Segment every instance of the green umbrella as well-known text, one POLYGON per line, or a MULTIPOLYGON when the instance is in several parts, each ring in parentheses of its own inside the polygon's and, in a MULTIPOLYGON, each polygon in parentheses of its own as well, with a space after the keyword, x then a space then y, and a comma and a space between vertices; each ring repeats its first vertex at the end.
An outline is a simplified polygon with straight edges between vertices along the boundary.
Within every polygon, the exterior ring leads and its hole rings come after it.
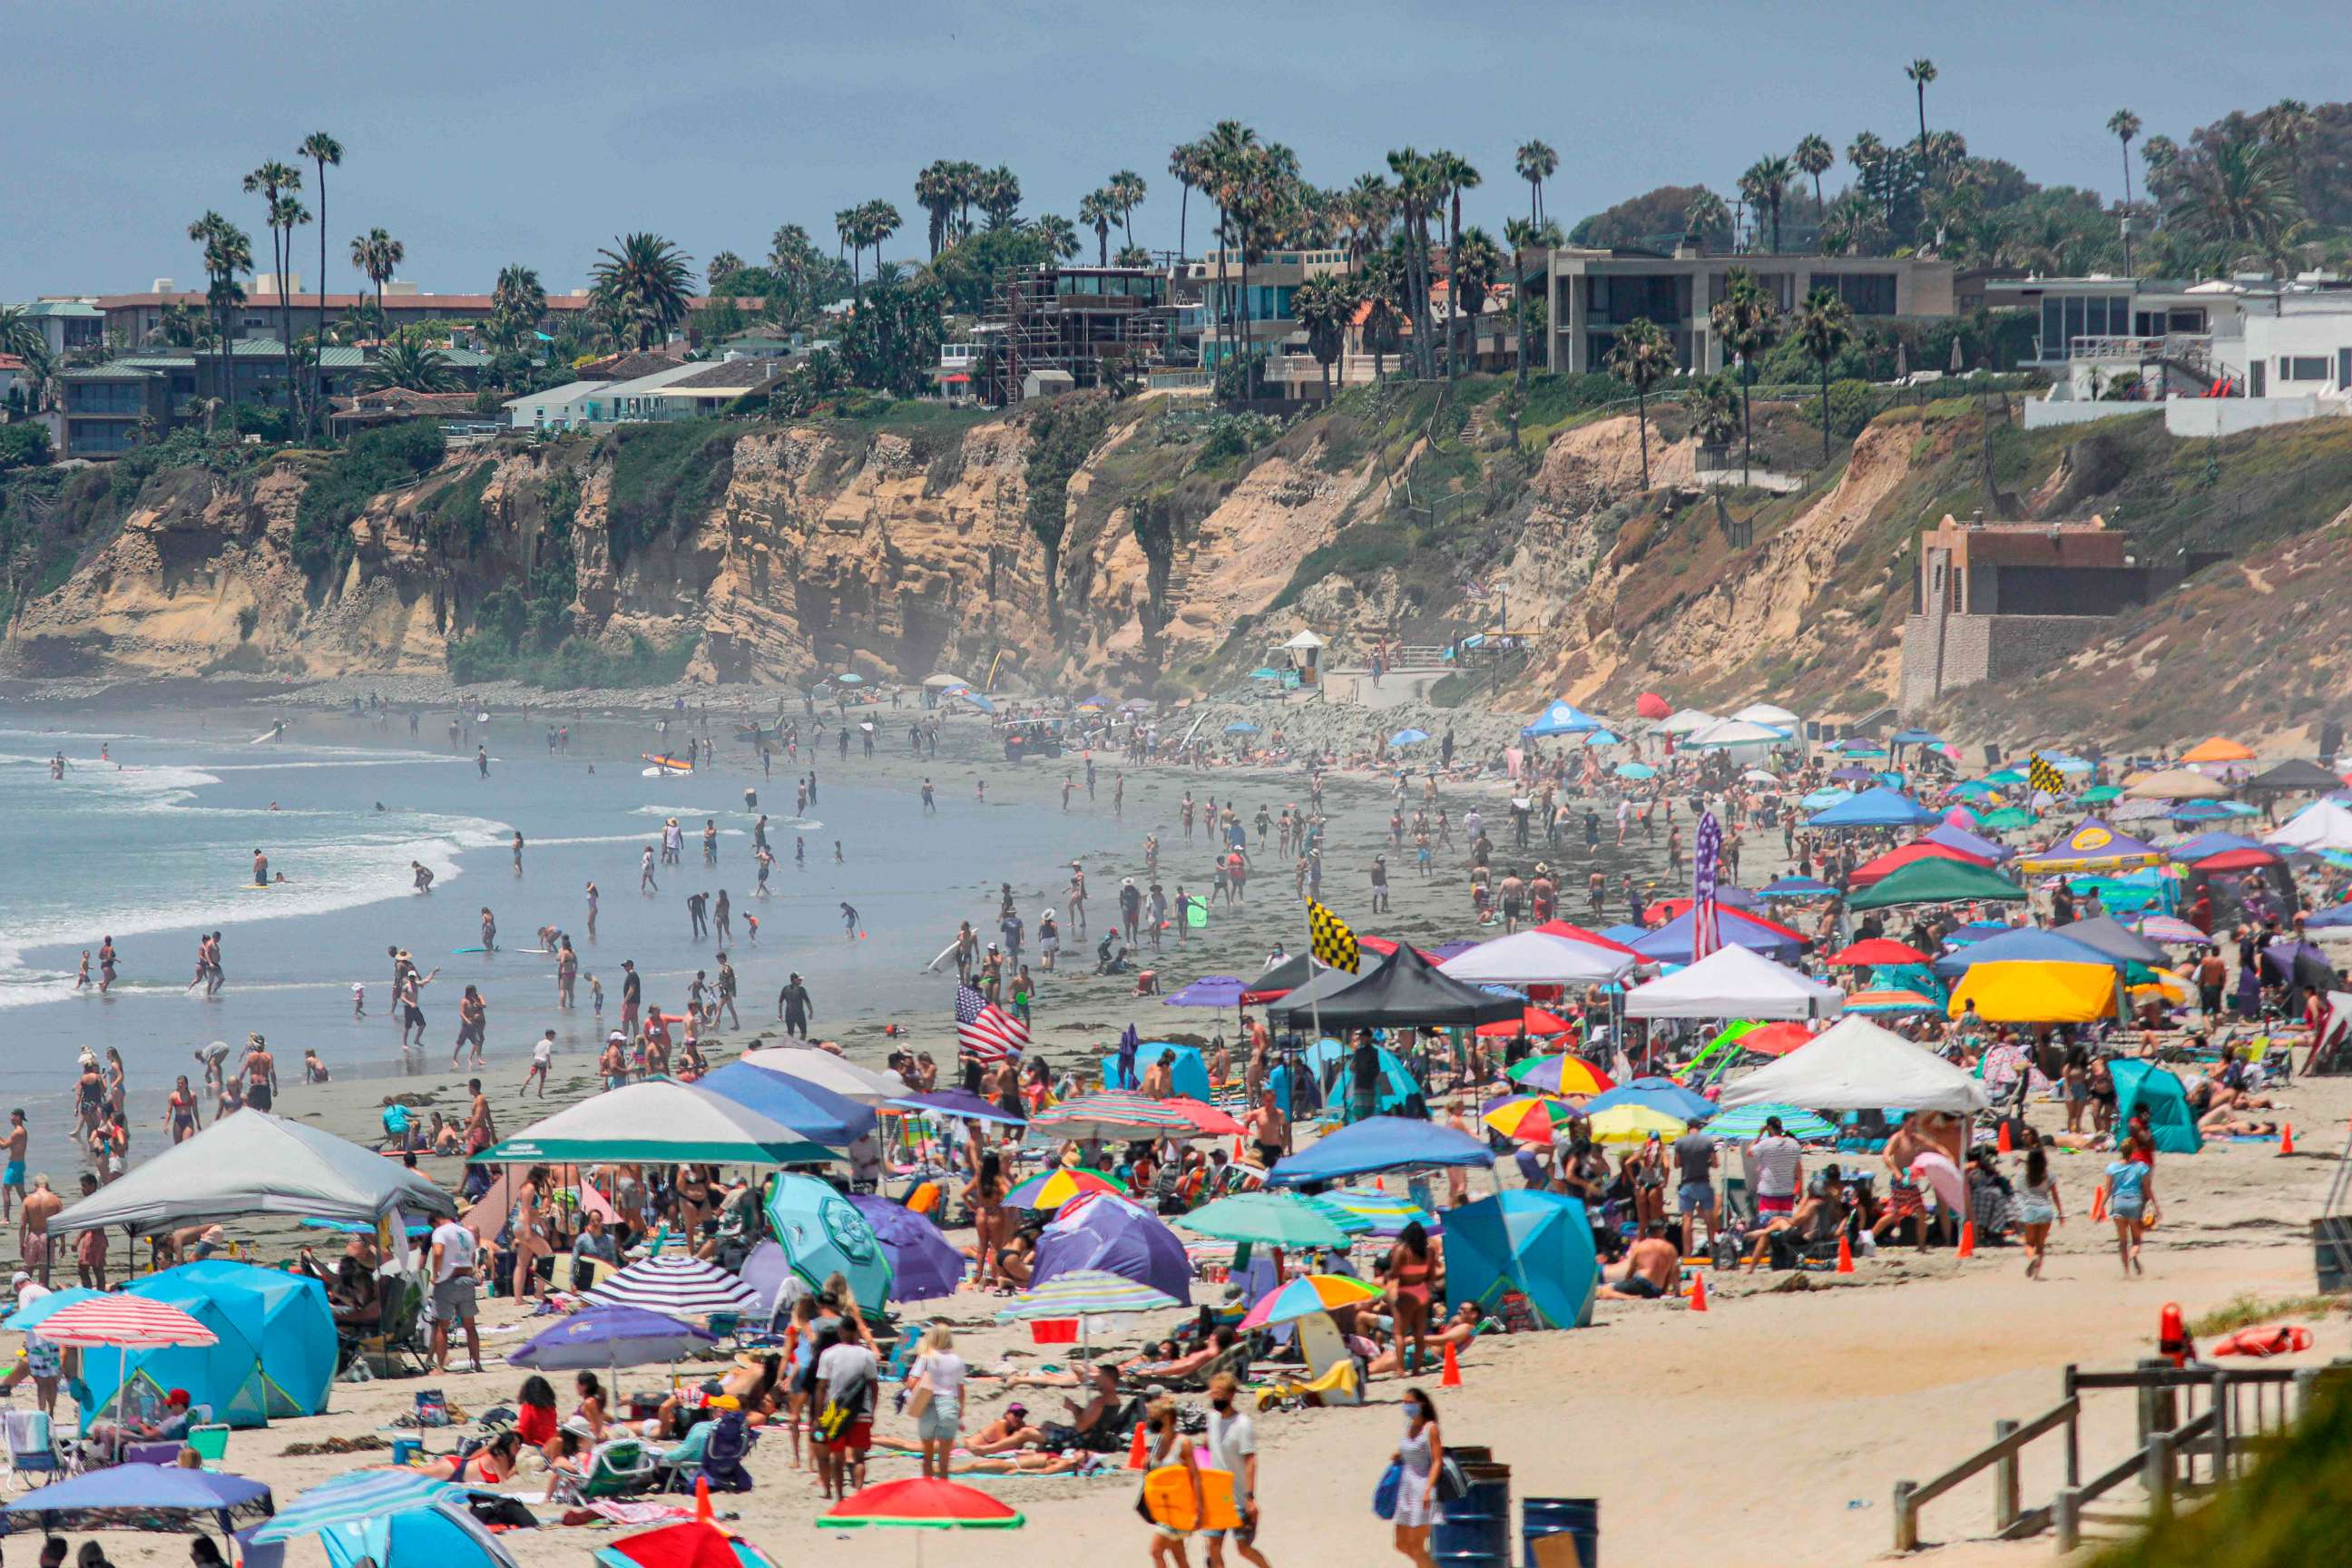
POLYGON ((1345 1248, 1350 1226, 1360 1232, 1371 1229, 1370 1221, 1349 1214, 1342 1224, 1342 1212, 1286 1193, 1254 1191, 1217 1199, 1173 1221, 1179 1227, 1217 1239, 1291 1248, 1307 1247, 1345 1248))
POLYGON ((880 1313, 887 1301, 893 1273, 890 1258, 866 1216, 828 1184, 814 1176, 787 1173, 779 1174, 765 1204, 767 1216, 792 1270, 813 1289, 821 1289, 829 1275, 839 1271, 847 1279, 862 1312, 880 1313))
POLYGON ((1834 1127, 1815 1113, 1788 1104, 1761 1103, 1732 1109, 1710 1120, 1704 1131, 1718 1142, 1751 1140, 1762 1134, 1766 1119, 1778 1116, 1787 1134, 1801 1141, 1823 1141, 1834 1135, 1834 1127))
POLYGON ((1970 862, 1927 858, 1903 866, 1850 899, 1848 909, 1857 910, 1922 902, 1951 902, 1968 900, 2022 901, 2028 896, 2023 889, 1989 868, 1970 862))
POLYGON ((2039 820, 2035 814, 2019 807, 2004 806, 1984 815, 1979 820, 1979 826, 1995 831, 2008 831, 2032 826, 2039 820))
POLYGON ((2078 798, 2080 804, 2088 805, 2102 804, 2120 798, 2125 791, 2119 786, 2110 784, 2096 786, 2083 793, 2078 798))

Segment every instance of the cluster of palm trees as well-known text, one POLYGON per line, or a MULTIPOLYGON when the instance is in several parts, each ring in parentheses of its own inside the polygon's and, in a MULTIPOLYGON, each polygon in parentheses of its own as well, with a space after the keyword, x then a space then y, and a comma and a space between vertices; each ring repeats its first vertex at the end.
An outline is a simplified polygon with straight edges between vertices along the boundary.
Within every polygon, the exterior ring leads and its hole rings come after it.
POLYGON ((873 248, 877 277, 882 269, 881 246, 900 229, 903 220, 897 206, 879 198, 835 212, 834 221, 844 256, 852 265, 853 293, 862 295, 862 262, 864 250, 873 248))
POLYGON ((1144 201, 1147 186, 1141 174, 1124 169, 1111 176, 1105 184, 1082 198, 1078 206, 1077 226, 1094 230, 1098 244, 1098 267, 1113 265, 1108 239, 1114 225, 1123 229, 1126 242, 1118 253, 1117 264, 1123 267, 1150 266, 1150 254, 1135 243, 1132 226, 1132 211, 1144 201))
POLYGON ((1009 227, 1018 215, 1022 198, 1020 181, 1010 168, 1001 164, 991 170, 967 161, 936 160, 919 172, 915 184, 915 198, 928 216, 929 256, 935 260, 943 249, 972 232, 971 210, 978 206, 991 229, 1009 227))

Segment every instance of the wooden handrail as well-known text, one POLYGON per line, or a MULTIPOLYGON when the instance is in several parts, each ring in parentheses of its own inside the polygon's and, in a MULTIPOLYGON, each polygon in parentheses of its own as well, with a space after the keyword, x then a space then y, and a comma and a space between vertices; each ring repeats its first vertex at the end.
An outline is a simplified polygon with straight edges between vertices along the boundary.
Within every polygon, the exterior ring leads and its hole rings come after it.
MULTIPOLYGON (((2027 1445, 2061 1427, 2071 1427, 2080 1417, 2080 1401, 2071 1396, 2027 1424, 1996 1423, 1996 1440, 1924 1484, 1898 1479, 1894 1489, 1895 1550, 1904 1552, 1917 1550, 1917 1512, 1921 1505, 1937 1498, 1996 1464, 2011 1464, 2027 1445)), ((2014 1521, 2013 1498, 2008 1486, 2011 1475, 2005 1467, 2003 1500, 1997 1508, 2004 1530, 2014 1521)))

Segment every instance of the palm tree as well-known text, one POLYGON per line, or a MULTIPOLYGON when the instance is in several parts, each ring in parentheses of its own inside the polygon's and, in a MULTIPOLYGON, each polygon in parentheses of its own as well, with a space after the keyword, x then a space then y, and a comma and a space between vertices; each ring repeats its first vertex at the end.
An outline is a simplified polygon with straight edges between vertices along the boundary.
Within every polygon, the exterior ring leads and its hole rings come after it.
POLYGON ((1398 302, 1405 289, 1405 272, 1395 251, 1384 248, 1371 252, 1353 281, 1358 295, 1364 306, 1363 339, 1374 355, 1376 381, 1385 381, 1384 354, 1400 324, 1398 302))
POLYGON ((709 290, 715 295, 722 290, 727 279, 745 269, 745 263, 740 256, 730 250, 723 249, 712 257, 706 270, 709 290))
POLYGON ((1808 355, 1816 362, 1820 378, 1823 468, 1827 468, 1831 459, 1831 426, 1828 399, 1830 364, 1853 341, 1852 314, 1847 303, 1831 288, 1818 286, 1810 291, 1795 313, 1795 335, 1808 355))
POLYGON ((376 291, 376 311, 380 329, 383 318, 383 302, 384 283, 392 278, 404 258, 404 246, 379 226, 352 239, 350 259, 370 280, 376 291))
POLYGON ((1527 310, 1528 286, 1524 258, 1528 250, 1544 250, 1542 226, 1532 220, 1514 218, 1506 223, 1505 238, 1511 256, 1517 351, 1514 365, 1514 393, 1524 392, 1526 369, 1533 348, 1528 340, 1527 310))
POLYGON ((1687 205, 1684 216, 1686 235, 1703 245, 1706 234, 1731 230, 1733 215, 1721 195, 1703 187, 1687 205))
POLYGON ((1923 57, 1915 59, 1906 69, 1906 78, 1914 84, 1917 99, 1919 131, 1919 153, 1923 178, 1927 165, 1927 135, 1924 107, 1925 88, 1937 78, 1937 68, 1931 59, 1923 57))
POLYGON ((1846 160, 1855 174, 1858 183, 1866 193, 1877 190, 1889 154, 1885 145, 1874 133, 1864 130, 1855 136, 1846 149, 1846 160))
POLYGON ((300 190, 301 172, 274 159, 264 163, 242 181, 245 192, 263 196, 273 247, 273 262, 279 301, 281 347, 289 407, 299 402, 294 388, 292 334, 288 272, 290 262, 291 230, 298 221, 307 221, 308 215, 290 193, 300 190))
POLYGON ((1131 222, 1132 209, 1145 200, 1147 186, 1142 176, 1131 170, 1123 170, 1112 175, 1105 188, 1116 206, 1129 246, 1134 244, 1131 222))
POLYGON ((24 307, 0 304, 0 354, 23 354, 33 342, 47 342, 24 307))
POLYGON ((1204 184, 1209 175, 1206 149, 1202 142, 1180 142, 1170 151, 1169 174, 1180 184, 1180 241, 1178 252, 1180 259, 1188 255, 1189 197, 1192 191, 1204 184))
POLYGON ((947 234, 950 216, 955 205, 957 188, 955 167, 949 160, 935 160, 919 173, 914 186, 915 200, 927 215, 929 256, 935 261, 942 248, 947 234))
POLYGON ((1069 219, 1052 214, 1045 214, 1030 221, 1027 228, 1045 243, 1049 255, 1060 260, 1068 260, 1079 255, 1081 244, 1077 230, 1069 219))
POLYGON ((2317 121, 2305 101, 2284 98, 2257 117, 2257 125, 2263 137, 2284 155, 2292 188, 2300 198, 2299 151, 2317 126, 2317 121))
POLYGON ((2304 216, 2275 144, 2244 138, 2217 142, 2201 157, 2185 161, 2181 165, 2184 191, 2169 213, 2171 219, 2208 244, 2244 247, 2283 271, 2283 251, 2304 216))
POLYGON ((1152 254, 1140 245, 1127 245, 1112 256, 1112 265, 1124 268, 1138 269, 1148 269, 1153 267, 1152 254))
POLYGON ((1324 399, 1328 405, 1332 394, 1331 367, 1345 349, 1345 331, 1357 306, 1356 295, 1348 279, 1336 274, 1307 279, 1294 295, 1293 314, 1307 332, 1309 349, 1321 368, 1324 399))
POLYGON ((887 200, 878 198, 863 205, 859 210, 863 220, 862 230, 866 243, 875 249, 877 280, 881 279, 883 264, 880 247, 895 235, 904 224, 898 207, 887 200))
MULTIPOLYGON (((1464 158, 1448 151, 1441 151, 1432 154, 1448 208, 1447 237, 1450 267, 1453 250, 1459 242, 1462 230, 1462 199, 1464 192, 1481 184, 1480 173, 1464 158)), ((1453 333, 1449 332, 1447 342, 1447 372, 1449 380, 1458 374, 1453 333)))
POLYGON ((446 356, 404 330, 383 343, 362 377, 362 385, 368 390, 403 389, 421 393, 434 393, 450 390, 455 384, 446 356))
POLYGON ((1727 295, 1710 309, 1710 323, 1724 351, 1740 358, 1740 395, 1743 444, 1743 484, 1749 482, 1752 468, 1752 418, 1750 395, 1756 362, 1780 341, 1783 326, 1769 296, 1746 269, 1735 269, 1728 275, 1727 295))
POLYGON ((1540 140, 1530 140, 1517 148, 1514 163, 1515 172, 1530 185, 1530 223, 1539 223, 1542 218, 1542 184, 1556 172, 1559 165, 1559 157, 1555 150, 1540 140))
POLYGON ((1482 228, 1475 226, 1461 233, 1450 261, 1449 358, 1453 358, 1453 341, 1456 331, 1466 329, 1471 360, 1475 369, 1477 348, 1477 325, 1492 286, 1504 268, 1503 255, 1492 237, 1482 228))
POLYGON ((600 260, 592 268, 593 300, 624 343, 634 333, 635 348, 646 349, 663 342, 688 312, 689 259, 667 240, 651 232, 639 232, 617 237, 614 248, 599 248, 600 260))
POLYGON ((1091 228, 1097 233, 1098 244, 1098 266, 1108 266, 1108 234, 1118 217, 1117 201, 1107 189, 1098 189, 1082 197, 1078 206, 1078 222, 1081 226, 1091 228))
POLYGON ((2145 185, 2147 193, 2158 207, 2158 221, 2161 227, 2162 211, 2172 183, 2169 177, 2179 159, 2179 150, 2173 139, 2159 133, 2149 137, 2143 142, 2141 156, 2146 174, 2145 185))
POLYGON ((1817 222, 1827 213, 1822 193, 1822 176, 1834 165, 1835 154, 1828 140, 1817 133, 1807 133, 1796 146, 1792 157, 1795 167, 1812 180, 1815 187, 1817 222))
POLYGON ((985 212, 991 229, 1003 228, 1013 223, 1020 206, 1022 193, 1019 179, 1008 166, 1000 165, 979 175, 974 197, 985 212))
POLYGON ((1224 283, 1228 260, 1233 249, 1232 200, 1244 176, 1245 165, 1260 146, 1256 132, 1237 121, 1218 121, 1199 145, 1204 172, 1203 187, 1217 207, 1218 263, 1214 315, 1224 352, 1233 353, 1233 330, 1227 323, 1240 320, 1239 302, 1224 283))
POLYGON ((1780 219, 1787 186, 1794 174, 1790 158, 1775 155, 1758 160, 1740 178, 1739 185, 1758 220, 1759 228, 1768 211, 1771 224, 1771 251, 1776 254, 1780 250, 1780 219))
MULTIPOLYGON (((325 169, 330 165, 340 166, 344 149, 330 133, 317 131, 303 140, 297 152, 315 163, 317 176, 320 270, 313 288, 317 298, 316 341, 322 349, 326 339, 327 203, 325 169)), ((314 368, 310 405, 305 423, 315 434, 318 411, 324 402, 323 369, 314 368)))
POLYGON ((547 297, 536 270, 520 264, 509 264, 499 269, 492 297, 492 331, 494 339, 510 347, 520 343, 545 315, 547 297))
MULTIPOLYGON (((2121 146, 2125 189, 2124 205, 2127 212, 2132 204, 2130 143, 2142 129, 2142 121, 2138 116, 2127 109, 2118 109, 2108 118, 2105 127, 2109 133, 2117 136, 2121 146)), ((2129 218, 2126 215, 2123 227, 2126 274, 2132 271, 2129 218)))
POLYGON ((222 387, 228 390, 227 368, 234 338, 232 324, 235 310, 244 302, 245 293, 236 277, 252 269, 253 260, 249 237, 215 211, 207 211, 188 227, 188 238, 203 246, 203 262, 207 277, 207 306, 215 320, 218 345, 223 357, 222 387))
POLYGON ((1343 216, 1351 274, 1372 251, 1385 233, 1394 210, 1394 192, 1381 175, 1371 173, 1360 174, 1345 195, 1343 216))
POLYGON ((1387 155, 1391 173, 1396 176, 1398 208, 1404 221, 1408 275, 1405 280, 1405 304, 1413 331, 1413 350, 1417 374, 1425 380, 1434 378, 1435 367, 1429 311, 1430 269, 1428 222, 1444 200, 1444 188, 1436 155, 1424 155, 1409 147, 1387 155))
POLYGON ((1677 372, 1673 343, 1666 332, 1644 316, 1621 328, 1604 360, 1606 370, 1635 390, 1643 489, 1650 488, 1651 477, 1647 453, 1646 395, 1651 388, 1677 372))

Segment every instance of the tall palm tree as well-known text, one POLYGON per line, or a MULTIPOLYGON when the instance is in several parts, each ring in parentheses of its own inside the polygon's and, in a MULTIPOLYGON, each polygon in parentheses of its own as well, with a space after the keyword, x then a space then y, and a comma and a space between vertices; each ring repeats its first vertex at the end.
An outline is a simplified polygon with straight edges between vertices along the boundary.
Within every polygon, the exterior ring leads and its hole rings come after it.
MULTIPOLYGON (((2142 128, 2141 118, 2127 109, 2118 109, 2107 119, 2105 130, 2118 138, 2122 152, 2122 163, 2125 181, 2124 205, 2127 212, 2132 204, 2130 144, 2142 128)), ((2126 274, 2132 271, 2129 218, 2126 215, 2123 227, 2126 274)))
POLYGON ((2177 195, 2172 176, 2179 160, 2179 148, 2170 137, 2159 133, 2147 137, 2142 144, 2141 158, 2145 173, 2144 190, 2157 208, 2157 227, 2163 227, 2164 209, 2170 196, 2177 195))
POLYGON ((1523 392, 1527 367, 1532 352, 1528 331, 1528 297, 1529 291, 1524 256, 1530 250, 1544 250, 1542 226, 1532 220, 1514 218, 1506 223, 1505 237, 1511 258, 1517 350, 1514 364, 1514 393, 1523 392))
POLYGON ((929 256, 935 261, 945 243, 950 216, 954 208, 957 186, 954 167, 950 160, 934 160, 919 173, 914 184, 915 200, 927 215, 929 256))
POLYGON ((1360 174, 1347 191, 1344 216, 1351 273, 1377 247, 1387 229, 1394 211, 1395 193, 1384 179, 1375 173, 1360 174))
POLYGON ((980 175, 976 184, 975 198, 982 208, 992 229, 1003 228, 1012 224, 1017 214, 1023 197, 1019 179, 1009 167, 1001 164, 980 175))
POLYGON ((404 258, 404 245, 393 238, 383 228, 376 227, 351 241, 350 259, 369 279, 376 291, 376 310, 379 332, 383 330, 383 302, 384 283, 393 277, 404 258))
POLYGON ((1759 159, 1740 177, 1739 187, 1756 216, 1759 229, 1768 213, 1771 223, 1771 251, 1776 254, 1780 250, 1780 217, 1787 187, 1794 173, 1790 158, 1776 155, 1759 159))
POLYGON ((1098 237, 1098 266, 1108 266, 1108 234, 1118 216, 1115 199, 1107 189, 1098 189, 1081 198, 1077 210, 1079 226, 1094 229, 1098 237))
MULTIPOLYGON (((1432 154, 1443 186, 1448 210, 1447 240, 1450 267, 1453 249, 1459 242, 1462 230, 1462 200, 1464 192, 1481 184, 1481 174, 1467 160, 1449 151, 1441 151, 1432 154)), ((1447 373, 1450 379, 1459 374, 1455 358, 1454 334, 1449 331, 1447 339, 1447 373)))
POLYGON ((1192 191, 1203 184, 1207 175, 1206 156, 1202 142, 1186 142, 1172 146, 1169 158, 1169 174, 1180 184, 1180 240, 1178 254, 1180 259, 1188 255, 1189 197, 1192 191))
POLYGON ((1555 150, 1542 141, 1532 139, 1519 145, 1515 154, 1514 166, 1516 173, 1530 185, 1530 223, 1541 223, 1543 183, 1558 170, 1559 157, 1555 150))
POLYGON ((422 393, 450 391, 455 384, 446 356, 404 329, 383 343, 362 377, 362 385, 369 390, 402 389, 422 393))
POLYGON ((0 304, 0 354, 22 354, 36 342, 46 344, 46 341, 24 307, 0 304))
POLYGON ((1820 378, 1823 468, 1827 468, 1831 459, 1831 426, 1828 402, 1830 364, 1853 341, 1852 313, 1846 303, 1832 288, 1817 287, 1811 289, 1794 314, 1795 336, 1806 353, 1816 362, 1820 378))
POLYGON ((1826 210, 1821 178, 1835 164, 1835 153, 1826 138, 1817 133, 1807 133, 1796 146, 1792 157, 1795 167, 1812 180, 1815 188, 1817 222, 1824 216, 1826 210))
POLYGON ((1919 156, 1923 176, 1927 167, 1927 134, 1924 106, 1925 88, 1937 78, 1937 70, 1931 59, 1921 56, 1906 68, 1906 78, 1914 84, 1917 101, 1919 131, 1919 156))
POLYGON ((1384 354, 1394 339, 1400 321, 1399 302, 1405 289, 1404 269, 1396 251, 1385 247, 1372 252, 1351 281, 1364 308, 1363 339, 1374 355, 1376 381, 1385 381, 1384 354))
POLYGON ((1309 349, 1321 368, 1324 397, 1327 404, 1332 395, 1331 365, 1344 353, 1346 330, 1357 305, 1356 292, 1344 276, 1329 275, 1307 279, 1294 295, 1293 314, 1307 332, 1309 349))
POLYGON ((655 233, 638 232, 616 237, 614 248, 600 248, 592 273, 594 303, 625 344, 632 334, 639 350, 665 342, 670 331, 687 317, 691 262, 675 245, 655 233))
MULTIPOLYGON (((330 165, 340 166, 344 150, 339 142, 325 132, 315 132, 303 140, 298 150, 300 156, 310 159, 316 167, 318 208, 320 272, 313 288, 317 300, 316 341, 322 351, 326 339, 327 206, 325 169, 330 165)), ((319 412, 324 405, 323 353, 314 363, 310 402, 306 416, 306 426, 315 435, 319 412)))
POLYGON ((1218 121, 1199 145, 1202 156, 1204 174, 1203 188, 1217 207, 1218 263, 1214 316, 1225 353, 1234 353, 1232 322, 1239 321, 1241 301, 1234 297, 1225 281, 1228 260, 1234 247, 1231 201, 1245 176, 1245 164, 1260 147, 1256 131, 1235 120, 1218 121))
POLYGON ((1756 363, 1780 340, 1782 327, 1779 313, 1770 298, 1748 271, 1736 268, 1728 275, 1726 296, 1710 309, 1710 323, 1725 352, 1739 356, 1743 445, 1743 484, 1748 483, 1752 470, 1752 433, 1751 392, 1756 363))
POLYGON ((1449 261, 1449 358, 1453 357, 1453 340, 1458 332, 1466 334, 1474 369, 1477 350, 1477 326, 1488 295, 1504 267, 1503 254, 1490 235, 1475 225, 1461 233, 1449 261))
POLYGON ((1397 207, 1404 226, 1406 272, 1403 303, 1413 330, 1413 355, 1416 372, 1423 379, 1433 379, 1435 372, 1429 318, 1430 259, 1427 225, 1432 215, 1442 205, 1444 188, 1435 158, 1408 147, 1389 153, 1386 159, 1396 180, 1397 207))
POLYGON ((1703 187, 1686 206, 1684 216, 1686 235, 1703 244, 1706 236, 1711 233, 1731 230, 1733 216, 1728 205, 1719 195, 1703 187))
POLYGON ((1051 256, 1061 260, 1068 260, 1079 255, 1081 243, 1076 228, 1069 219, 1052 214, 1044 214, 1030 221, 1026 227, 1043 241, 1051 256))
POLYGON ((2204 156, 2182 162, 2184 191, 2168 216, 2193 237, 2212 245, 2240 247, 2284 272, 2284 251, 2303 219, 2303 211, 2275 144, 2243 138, 2215 143, 2204 156))
POLYGON ((1643 489, 1650 489, 1651 474, 1647 453, 1646 395, 1652 388, 1677 372, 1673 344, 1665 331, 1646 317, 1640 317, 1620 329, 1603 362, 1608 372, 1632 387, 1636 392, 1638 432, 1643 489))
POLYGON ((272 244, 273 264, 279 300, 280 335, 289 408, 299 403, 294 384, 292 335, 288 271, 290 262, 291 234, 299 212, 306 222, 308 214, 291 194, 301 189, 301 174, 299 170, 275 159, 266 162, 243 179, 244 191, 263 197, 272 244))
POLYGON ((236 277, 252 269, 253 258, 249 237, 216 212, 207 211, 187 229, 188 238, 203 247, 203 263, 207 278, 207 307, 215 317, 219 345, 223 355, 229 353, 234 339, 232 322, 235 310, 244 302, 245 295, 236 277))
POLYGON ((499 270, 492 295, 492 330, 494 338, 510 347, 520 343, 545 315, 547 303, 546 292, 535 269, 520 264, 509 264, 499 270))
POLYGON ((1105 188, 1116 205, 1129 245, 1134 245, 1131 219, 1132 210, 1145 200, 1147 189, 1146 182, 1140 174, 1131 170, 1122 170, 1111 176, 1105 188))
POLYGON ((2284 99, 2256 117, 2262 135, 2284 156, 2290 190, 2301 200, 2300 151, 2319 124, 2306 102, 2292 99, 2284 99))
POLYGON ((865 243, 872 247, 875 252, 876 276, 880 279, 883 266, 881 247, 903 226, 903 219, 898 208, 886 199, 877 198, 863 205, 860 209, 865 243))

